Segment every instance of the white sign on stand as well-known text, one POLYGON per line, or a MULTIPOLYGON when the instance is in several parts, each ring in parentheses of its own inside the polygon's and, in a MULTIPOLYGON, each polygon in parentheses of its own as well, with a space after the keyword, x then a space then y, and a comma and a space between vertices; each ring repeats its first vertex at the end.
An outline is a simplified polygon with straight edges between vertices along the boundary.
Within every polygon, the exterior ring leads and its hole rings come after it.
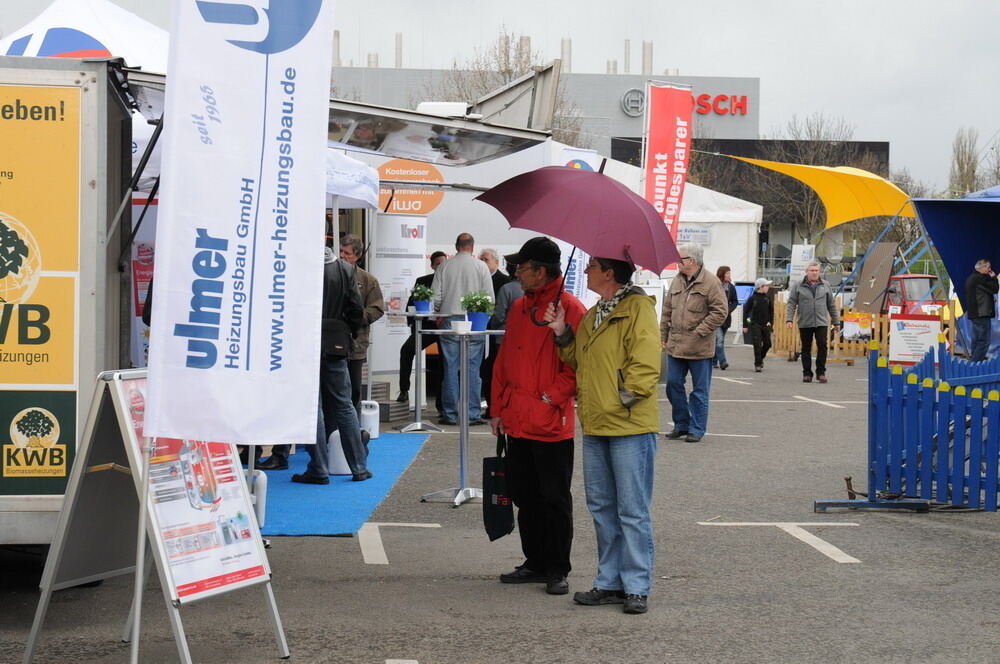
MULTIPOLYGON (((192 662, 178 611, 182 605, 253 585, 264 585, 281 658, 289 654, 270 582, 271 573, 242 470, 232 445, 199 441, 144 438, 146 370, 104 372, 99 376, 90 412, 71 474, 63 508, 41 582, 41 595, 23 662, 31 663, 53 591, 139 570, 131 615, 138 616, 144 579, 142 559, 147 543, 157 570, 181 661, 192 662)), ((137 629, 127 627, 125 635, 137 636, 137 629)))
POLYGON ((892 314, 890 318, 889 353, 889 364, 913 365, 921 361, 929 349, 936 349, 939 335, 941 331, 941 319, 937 316, 913 314, 908 315, 900 314, 892 314))
POLYGON ((379 214, 374 227, 374 249, 371 253, 370 271, 378 278, 386 306, 386 315, 373 323, 371 327, 372 346, 371 369, 373 374, 396 374, 399 370, 399 350, 411 333, 405 316, 392 314, 405 314, 407 301, 416 279, 430 271, 426 255, 427 246, 426 239, 427 218, 422 216, 379 214))

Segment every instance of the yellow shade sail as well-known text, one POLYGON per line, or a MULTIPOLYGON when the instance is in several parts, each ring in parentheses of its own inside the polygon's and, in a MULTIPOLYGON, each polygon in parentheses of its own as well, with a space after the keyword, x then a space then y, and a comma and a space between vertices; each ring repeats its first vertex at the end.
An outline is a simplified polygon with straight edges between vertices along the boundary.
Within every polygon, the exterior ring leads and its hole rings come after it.
POLYGON ((889 181, 873 173, 864 170, 846 166, 830 167, 787 163, 733 156, 732 158, 782 173, 800 181, 813 189, 824 204, 827 214, 826 229, 858 219, 877 216, 898 216, 916 218, 915 210, 908 201, 911 197, 889 181))

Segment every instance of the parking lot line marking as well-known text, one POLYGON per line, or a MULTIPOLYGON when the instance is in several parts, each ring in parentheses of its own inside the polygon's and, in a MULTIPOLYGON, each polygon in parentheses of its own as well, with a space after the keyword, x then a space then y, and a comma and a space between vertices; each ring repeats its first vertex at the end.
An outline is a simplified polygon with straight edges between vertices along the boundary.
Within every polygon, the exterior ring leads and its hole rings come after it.
POLYGON ((794 524, 781 524, 778 527, 785 532, 808 544, 831 559, 838 563, 860 563, 861 561, 847 554, 835 546, 798 526, 794 524))
POLYGON ((365 564, 375 564, 388 565, 389 563, 382 541, 380 533, 380 527, 403 527, 426 528, 441 528, 440 524, 410 523, 382 522, 365 522, 358 531, 358 540, 365 564))
POLYGON ((798 395, 793 395, 795 399, 798 399, 802 401, 815 403, 826 406, 832 408, 837 408, 841 409, 845 408, 845 406, 826 401, 817 400, 802 396, 798 395))
POLYGON ((859 523, 846 522, 715 522, 698 522, 698 525, 709 526, 726 526, 735 527, 758 526, 769 526, 776 527, 817 550, 838 563, 860 563, 860 560, 849 555, 830 543, 805 530, 803 527, 857 527, 859 523))
MULTIPOLYGON (((795 400, 774 400, 752 399, 710 399, 710 403, 765 403, 788 404, 798 404, 802 402, 795 400)), ((667 401, 666 398, 660 401, 667 401)))
MULTIPOLYGON (((759 438, 759 435, 743 434, 733 434, 715 433, 707 432, 703 435, 708 436, 728 437, 747 438, 759 438)), ((659 431, 660 435, 665 435, 670 432, 660 432, 659 431)))
POLYGON ((752 383, 746 380, 742 380, 740 379, 717 376, 716 375, 715 379, 739 384, 744 385, 752 385, 752 383))
POLYGON ((405 659, 387 659, 384 664, 419 664, 418 660, 405 659))

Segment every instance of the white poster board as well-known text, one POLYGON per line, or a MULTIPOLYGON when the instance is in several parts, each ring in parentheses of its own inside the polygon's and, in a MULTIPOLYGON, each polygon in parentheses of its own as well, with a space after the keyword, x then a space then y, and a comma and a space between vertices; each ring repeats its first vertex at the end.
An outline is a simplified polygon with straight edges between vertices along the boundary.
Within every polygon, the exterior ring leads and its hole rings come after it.
MULTIPOLYGON (((162 552, 172 598, 183 603, 264 581, 271 575, 252 504, 238 459, 231 444, 166 438, 156 438, 153 456, 149 461, 149 501, 147 507, 156 545, 162 552)), ((148 442, 143 436, 146 395, 146 378, 130 378, 114 382, 118 400, 127 407, 129 438, 127 442, 145 454, 148 442)))
POLYGON ((939 317, 935 316, 912 314, 895 314, 890 316, 889 364, 914 365, 923 359, 929 349, 937 348, 938 337, 941 331, 941 322, 939 317))
POLYGON ((374 223, 374 248, 371 254, 370 271, 379 281, 386 305, 386 315, 371 324, 371 342, 370 369, 373 374, 397 374, 399 370, 399 353, 403 343, 409 336, 410 330, 405 317, 391 314, 404 312, 408 298, 417 278, 429 272, 429 264, 426 254, 427 217, 412 215, 398 215, 378 214, 374 223))
POLYGON ((123 640, 134 638, 132 655, 138 655, 138 622, 145 583, 141 551, 150 548, 181 663, 192 663, 180 614, 183 604, 256 584, 264 591, 281 658, 290 656, 271 585, 270 570, 241 469, 231 444, 194 444, 190 441, 157 441, 154 448, 144 436, 146 370, 103 372, 98 378, 88 416, 40 584, 41 592, 23 661, 28 664, 33 660, 53 591, 134 572, 137 576, 130 619, 123 640), (150 484, 142 476, 148 459, 150 484), (145 453, 151 448, 156 451, 150 460, 145 453))

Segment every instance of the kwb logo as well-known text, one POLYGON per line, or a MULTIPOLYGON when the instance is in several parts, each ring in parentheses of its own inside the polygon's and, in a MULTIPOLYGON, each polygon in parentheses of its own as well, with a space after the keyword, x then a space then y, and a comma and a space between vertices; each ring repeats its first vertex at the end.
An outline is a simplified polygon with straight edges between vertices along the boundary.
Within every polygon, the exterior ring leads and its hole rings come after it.
MULTIPOLYGON (((244 49, 267 55, 279 53, 293 47, 303 39, 313 26, 323 4, 323 0, 270 0, 268 8, 262 10, 267 18, 267 33, 261 41, 226 40, 231 44, 244 49)), ((245 4, 196 0, 196 4, 203 19, 209 23, 243 26, 255 26, 261 21, 260 12, 255 7, 245 4)))
POLYGON ((413 226, 409 226, 405 224, 401 224, 401 237, 405 239, 422 239, 424 236, 424 231, 425 227, 423 225, 413 226))

